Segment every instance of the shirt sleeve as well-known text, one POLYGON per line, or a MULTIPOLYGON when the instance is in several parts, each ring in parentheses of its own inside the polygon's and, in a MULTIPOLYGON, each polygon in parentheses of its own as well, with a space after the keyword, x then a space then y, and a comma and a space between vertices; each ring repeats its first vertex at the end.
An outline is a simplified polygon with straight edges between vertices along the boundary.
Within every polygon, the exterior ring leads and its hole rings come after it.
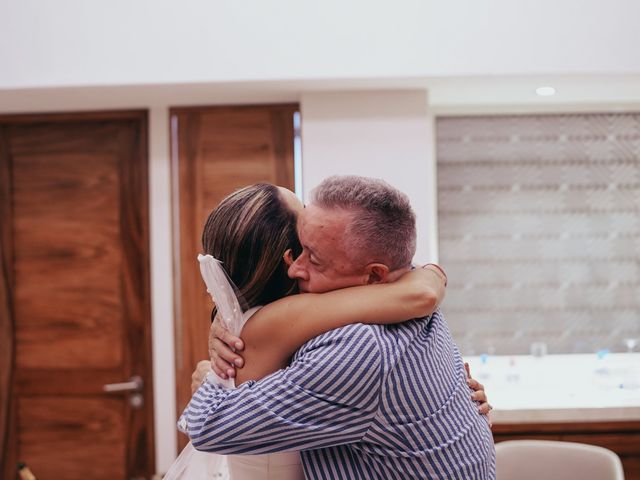
POLYGON ((183 415, 186 422, 186 430, 195 448, 204 451, 231 454, 255 454, 313 449, 358 441, 365 435, 378 409, 382 372, 381 350, 372 326, 357 324, 334 330, 318 337, 304 345, 290 366, 259 381, 248 381, 235 390, 227 390, 219 386, 206 383, 194 394, 183 415))

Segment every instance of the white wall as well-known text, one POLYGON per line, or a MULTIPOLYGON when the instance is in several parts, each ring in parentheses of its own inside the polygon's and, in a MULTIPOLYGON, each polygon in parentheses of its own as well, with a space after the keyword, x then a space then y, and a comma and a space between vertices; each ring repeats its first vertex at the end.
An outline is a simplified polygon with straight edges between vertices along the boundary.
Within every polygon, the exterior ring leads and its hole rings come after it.
POLYGON ((503 75, 607 73, 640 73, 640 56, 637 52, 640 3, 635 0, 539 0, 532 2, 505 0, 395 0, 328 0, 317 2, 294 0, 183 0, 113 0, 106 2, 79 0, 5 0, 0 3, 0 88, 242 81, 277 79, 409 78, 472 75, 503 75))
POLYGON ((166 472, 176 454, 177 443, 176 428, 176 399, 174 338, 173 253, 172 234, 175 230, 172 225, 171 170, 169 147, 169 132, 168 107, 155 107, 150 109, 149 120, 149 182, 151 282, 153 372, 154 398, 154 419, 156 468, 156 472, 166 472))
POLYGON ((302 128, 303 191, 305 195, 325 177, 336 174, 354 174, 382 178, 409 195, 417 216, 418 244, 416 257, 418 261, 437 261, 437 238, 434 140, 433 121, 427 106, 427 91, 378 91, 327 93, 311 93, 303 95, 301 100, 302 128))

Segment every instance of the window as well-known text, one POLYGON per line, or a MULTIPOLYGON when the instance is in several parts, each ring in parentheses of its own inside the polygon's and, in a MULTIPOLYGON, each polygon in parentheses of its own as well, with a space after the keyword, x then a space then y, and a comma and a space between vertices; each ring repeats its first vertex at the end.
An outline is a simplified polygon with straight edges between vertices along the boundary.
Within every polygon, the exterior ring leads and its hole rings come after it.
POLYGON ((465 355, 492 354, 527 354, 532 349, 546 349, 551 353, 585 353, 599 350, 626 351, 640 335, 640 114, 569 114, 559 115, 444 117, 437 120, 438 198, 440 260, 451 279, 444 309, 456 339, 465 355))

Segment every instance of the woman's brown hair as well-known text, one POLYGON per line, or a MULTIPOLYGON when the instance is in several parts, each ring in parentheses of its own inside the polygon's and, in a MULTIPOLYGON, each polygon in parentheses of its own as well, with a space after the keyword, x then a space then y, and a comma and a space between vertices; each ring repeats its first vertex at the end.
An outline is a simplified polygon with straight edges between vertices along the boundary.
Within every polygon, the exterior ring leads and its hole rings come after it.
POLYGON ((288 248, 293 250, 294 257, 300 253, 301 249, 296 231, 296 215, 281 198, 278 188, 272 184, 258 183, 241 189, 229 195, 210 213, 204 228, 202 238, 204 253, 212 255, 221 262, 225 270, 239 291, 248 308, 269 303, 295 292, 297 283, 287 277, 287 266, 283 260, 283 255, 288 248))

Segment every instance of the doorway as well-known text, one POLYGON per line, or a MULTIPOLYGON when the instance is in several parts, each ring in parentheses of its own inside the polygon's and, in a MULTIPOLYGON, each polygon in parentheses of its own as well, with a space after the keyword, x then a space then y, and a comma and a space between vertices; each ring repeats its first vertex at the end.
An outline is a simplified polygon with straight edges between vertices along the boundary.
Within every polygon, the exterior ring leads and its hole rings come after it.
POLYGON ((3 478, 14 478, 17 461, 25 461, 37 477, 75 479, 150 478, 154 469, 152 372, 151 367, 147 160, 147 112, 141 111, 0 116, 0 261, 1 265, 0 292, 1 365, 0 390, 0 450, 3 456, 3 478))
MULTIPOLYGON (((294 119, 299 119, 299 106, 295 104, 242 106, 173 108, 170 113, 171 123, 171 139, 174 186, 174 222, 178 227, 175 241, 176 303, 176 383, 177 415, 180 415, 191 397, 190 384, 192 371, 198 361, 208 358, 207 343, 212 303, 202 281, 196 257, 202 251, 201 240, 202 230, 208 214, 226 195, 241 187, 258 182, 270 182, 293 190, 295 185, 294 164, 294 119)), ((183 448, 187 441, 186 435, 178 434, 178 445, 183 448)))

